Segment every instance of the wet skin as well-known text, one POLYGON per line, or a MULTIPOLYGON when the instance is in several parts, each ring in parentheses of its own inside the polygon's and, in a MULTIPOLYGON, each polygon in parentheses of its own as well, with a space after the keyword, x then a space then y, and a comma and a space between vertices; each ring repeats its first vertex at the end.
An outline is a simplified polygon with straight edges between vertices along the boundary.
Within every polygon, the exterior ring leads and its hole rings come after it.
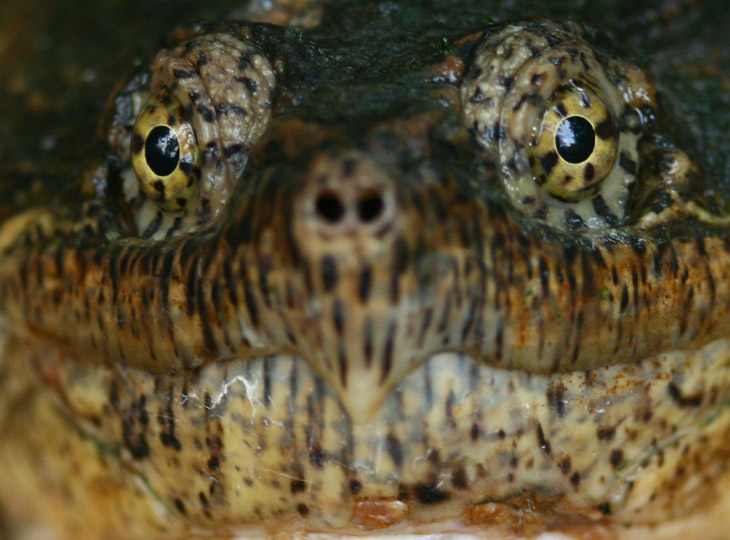
POLYGON ((0 235, 0 306, 8 332, 2 368, 2 501, 16 521, 47 521, 68 537, 176 538, 202 530, 224 537, 252 526, 287 535, 290 530, 357 532, 401 527, 530 534, 546 529, 614 534, 679 519, 717 499, 727 462, 725 443, 730 426, 728 353, 730 240, 726 221, 691 155, 667 136, 672 126, 645 71, 615 56, 586 26, 542 19, 483 25, 399 54, 352 56, 352 44, 332 37, 332 20, 342 26, 342 7, 335 6, 309 31, 247 22, 190 25, 173 33, 164 48, 114 95, 105 125, 106 154, 57 197, 32 190, 4 209, 0 235), (558 141, 567 117, 588 119, 558 141))

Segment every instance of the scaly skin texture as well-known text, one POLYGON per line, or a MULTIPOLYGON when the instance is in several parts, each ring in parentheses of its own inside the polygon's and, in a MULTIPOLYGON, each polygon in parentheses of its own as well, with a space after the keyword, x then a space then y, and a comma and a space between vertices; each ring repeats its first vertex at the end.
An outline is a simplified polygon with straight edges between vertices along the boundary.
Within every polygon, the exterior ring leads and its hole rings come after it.
POLYGON ((6 331, 0 374, 0 498, 15 534, 39 525, 61 538, 187 538, 331 533, 466 532, 494 539, 554 530, 580 538, 663 537, 702 521, 718 532, 728 520, 720 505, 727 479, 730 389, 730 238, 725 217, 700 194, 701 176, 690 155, 666 139, 669 127, 646 72, 594 44, 595 34, 583 25, 543 19, 488 24, 431 45, 421 57, 377 57, 354 64, 330 32, 348 4, 296 5, 291 28, 248 21, 194 24, 173 32, 163 49, 115 92, 104 125, 105 155, 72 183, 75 198, 20 196, 0 212, 0 310, 6 331), (565 94, 600 99, 614 124, 595 136, 617 137, 612 180, 592 185, 582 202, 546 196, 539 176, 554 167, 538 141, 543 113, 565 94), (146 118, 156 124, 171 101, 169 126, 195 133, 196 157, 175 169, 188 181, 184 197, 174 198, 148 160, 146 118))

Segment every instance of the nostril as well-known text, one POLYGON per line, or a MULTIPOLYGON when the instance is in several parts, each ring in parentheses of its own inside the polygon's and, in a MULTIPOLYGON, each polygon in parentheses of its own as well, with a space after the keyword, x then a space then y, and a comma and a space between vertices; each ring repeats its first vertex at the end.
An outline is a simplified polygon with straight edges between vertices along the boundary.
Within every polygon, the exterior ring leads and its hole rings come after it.
POLYGON ((338 195, 329 191, 325 191, 318 196, 316 200, 316 210, 319 215, 327 221, 331 223, 336 223, 343 217, 345 210, 343 205, 338 195))
POLYGON ((371 190, 362 194, 358 201, 357 206, 358 215, 361 221, 367 223, 374 222, 383 211, 384 203, 381 195, 377 191, 371 190))

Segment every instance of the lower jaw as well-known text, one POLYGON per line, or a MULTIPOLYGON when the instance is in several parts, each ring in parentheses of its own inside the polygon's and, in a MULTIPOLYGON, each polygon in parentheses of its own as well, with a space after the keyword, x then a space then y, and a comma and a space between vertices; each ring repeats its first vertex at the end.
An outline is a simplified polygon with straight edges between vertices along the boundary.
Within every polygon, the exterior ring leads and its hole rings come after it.
POLYGON ((274 356, 210 364, 191 374, 158 376, 119 366, 99 366, 40 344, 12 339, 6 350, 0 376, 0 501, 18 521, 48 521, 71 538, 175 538, 211 536, 276 537, 340 538, 345 534, 385 537, 389 534, 441 535, 470 534, 480 538, 531 536, 558 530, 575 537, 585 531, 641 538, 669 522, 693 523, 693 513, 719 499, 727 467, 726 442, 730 433, 730 341, 718 340, 694 351, 666 353, 636 364, 546 376, 492 368, 459 354, 435 355, 402 381, 368 422, 354 422, 330 388, 297 356, 274 356))

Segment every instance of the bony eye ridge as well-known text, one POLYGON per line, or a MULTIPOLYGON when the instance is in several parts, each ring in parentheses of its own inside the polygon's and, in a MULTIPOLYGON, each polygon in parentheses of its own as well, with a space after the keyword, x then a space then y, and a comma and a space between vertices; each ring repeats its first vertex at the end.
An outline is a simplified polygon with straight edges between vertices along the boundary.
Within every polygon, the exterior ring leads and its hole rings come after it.
POLYGON ((184 107, 171 96, 168 88, 162 88, 152 95, 141 110, 134 127, 131 148, 133 168, 141 190, 151 200, 163 211, 176 212, 184 209, 194 194, 198 176, 198 147, 195 133, 190 123, 186 120, 184 107))

